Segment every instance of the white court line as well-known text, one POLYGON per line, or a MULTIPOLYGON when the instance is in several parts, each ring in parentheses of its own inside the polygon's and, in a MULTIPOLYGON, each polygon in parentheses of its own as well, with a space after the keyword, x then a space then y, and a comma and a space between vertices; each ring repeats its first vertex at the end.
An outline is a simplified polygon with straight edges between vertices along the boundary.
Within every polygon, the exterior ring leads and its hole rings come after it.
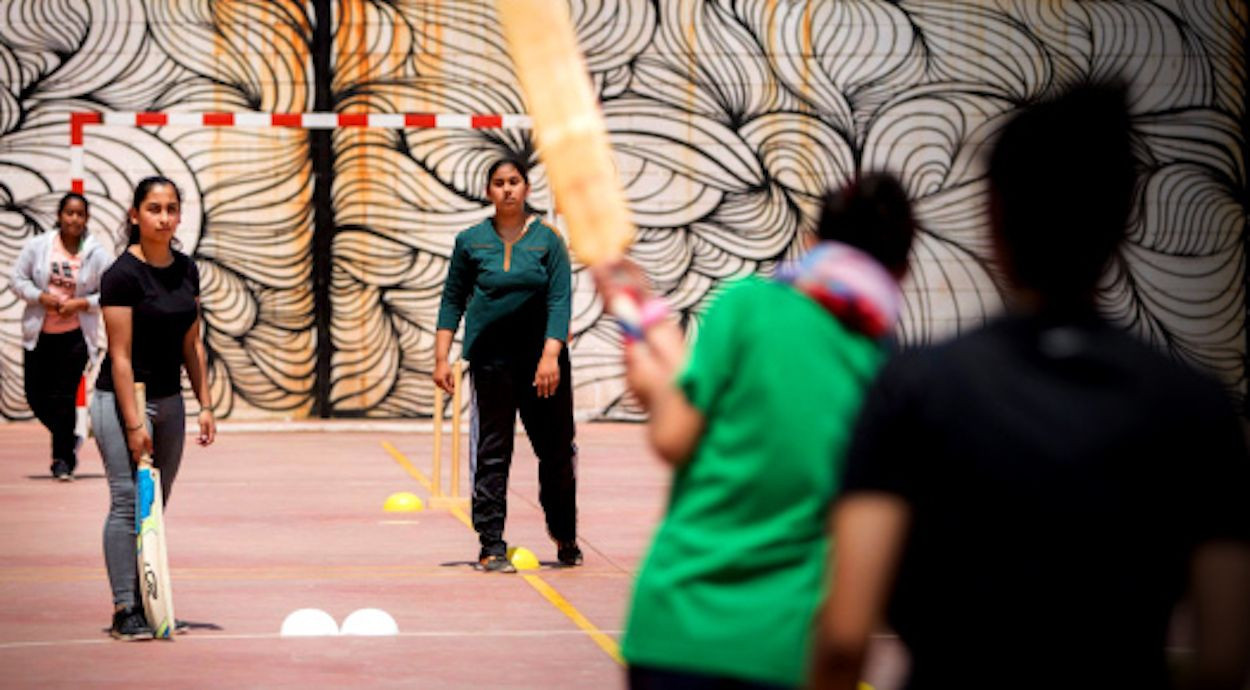
MULTIPOLYGON (((579 637, 585 634, 580 630, 540 630, 486 631, 479 629, 458 631, 435 631, 401 632, 389 637, 423 638, 500 637, 579 637)), ((176 642, 197 641, 279 639, 296 639, 300 640, 321 639, 326 637, 377 640, 377 637, 341 636, 343 635, 314 637, 283 638, 279 633, 223 634, 192 632, 177 636, 176 642)), ((27 641, 19 641, 0 643, 0 651, 15 649, 77 645, 116 644, 120 641, 105 636, 97 638, 61 640, 27 641)), ((623 630, 602 630, 605 634, 621 635, 623 630)), ((160 645, 164 641, 152 640, 151 644, 160 645)))

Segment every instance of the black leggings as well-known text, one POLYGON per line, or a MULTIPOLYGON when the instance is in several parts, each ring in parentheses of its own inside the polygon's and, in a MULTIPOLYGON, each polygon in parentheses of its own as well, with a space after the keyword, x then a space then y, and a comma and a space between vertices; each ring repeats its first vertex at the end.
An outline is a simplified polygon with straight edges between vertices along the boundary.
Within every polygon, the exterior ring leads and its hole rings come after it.
POLYGON ((539 462, 539 498, 545 514, 548 533, 558 541, 567 542, 576 539, 576 449, 572 405, 571 368, 566 350, 559 357, 560 380, 554 396, 539 399, 532 384, 537 362, 522 364, 514 362, 470 362, 475 403, 473 426, 476 443, 473 460, 472 518, 481 546, 480 556, 506 554, 503 536, 506 513, 506 496, 515 432, 515 421, 518 411, 539 462))
POLYGON ((77 462, 75 429, 76 413, 76 393, 88 359, 88 350, 80 328, 72 331, 57 334, 41 333, 34 351, 24 351, 24 386, 26 398, 35 417, 52 433, 52 461, 62 460, 67 463, 69 471, 74 471, 77 462))

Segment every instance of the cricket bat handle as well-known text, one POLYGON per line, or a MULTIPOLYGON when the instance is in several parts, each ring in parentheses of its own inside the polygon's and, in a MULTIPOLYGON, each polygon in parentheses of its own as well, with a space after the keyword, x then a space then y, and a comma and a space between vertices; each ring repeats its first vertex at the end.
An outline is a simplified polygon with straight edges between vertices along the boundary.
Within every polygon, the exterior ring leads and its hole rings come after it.
MULTIPOLYGON (((146 427, 147 420, 146 405, 146 388, 144 383, 140 382, 135 382, 134 387, 135 402, 137 409, 139 424, 146 427)), ((153 463, 151 455, 142 449, 139 461, 140 466, 151 466, 153 463)))

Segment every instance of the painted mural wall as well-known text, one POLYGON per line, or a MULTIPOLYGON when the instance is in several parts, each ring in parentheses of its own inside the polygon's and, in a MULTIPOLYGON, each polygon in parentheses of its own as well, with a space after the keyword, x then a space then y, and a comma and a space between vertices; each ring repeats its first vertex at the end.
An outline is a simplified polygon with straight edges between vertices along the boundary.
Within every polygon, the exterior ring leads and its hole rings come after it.
MULTIPOLYGON (((976 326, 1002 308, 1000 282, 987 243, 982 159, 995 133, 1019 106, 1082 79, 1131 76, 1135 134, 1143 172, 1129 240, 1103 283, 1102 304, 1110 314, 1158 346, 1213 372, 1240 398, 1246 391, 1246 7, 1236 0, 1131 0, 1084 3, 1028 0, 889 2, 882 0, 571 0, 570 6, 609 127, 619 168, 640 235, 631 253, 657 281, 692 334, 717 284, 791 258, 823 191, 866 169, 891 169, 902 177, 924 223, 907 286, 901 333, 906 343, 928 343, 976 326)), ((261 127, 97 126, 85 138, 86 195, 92 202, 91 231, 115 240, 135 181, 158 171, 178 180, 186 198, 180 241, 200 266, 214 402, 220 414, 234 417, 421 416, 431 413, 432 330, 454 233, 489 214, 483 191, 486 166, 505 153, 538 161, 533 140, 525 129, 304 129, 261 127)), ((22 390, 17 298, 6 289, 21 244, 51 226, 56 202, 69 186, 69 116, 78 111, 523 113, 525 108, 489 2, 414 0, 4 0, 0 16, 0 417, 29 417, 22 390)), ((576 272, 572 352, 577 408, 584 417, 630 418, 638 413, 622 393, 619 336, 580 270, 576 272)), ((533 205, 548 211, 551 203, 540 163, 534 173, 533 205)), ((1055 203, 1062 203, 1063 180, 1054 180, 1055 203)))

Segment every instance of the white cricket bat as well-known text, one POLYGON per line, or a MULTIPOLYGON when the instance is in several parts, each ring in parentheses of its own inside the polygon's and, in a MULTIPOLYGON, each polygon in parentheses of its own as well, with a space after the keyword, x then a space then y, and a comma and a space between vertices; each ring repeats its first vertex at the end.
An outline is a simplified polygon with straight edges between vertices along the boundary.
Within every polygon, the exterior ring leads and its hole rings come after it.
MULTIPOLYGON (((146 452, 141 455, 136 474, 136 504, 135 508, 137 564, 139 576, 140 596, 148 623, 157 639, 171 639, 175 629, 175 618, 167 556, 160 471, 153 466, 151 456, 146 452)), ((141 423, 146 424, 146 396, 144 383, 135 383, 135 395, 141 423)))

